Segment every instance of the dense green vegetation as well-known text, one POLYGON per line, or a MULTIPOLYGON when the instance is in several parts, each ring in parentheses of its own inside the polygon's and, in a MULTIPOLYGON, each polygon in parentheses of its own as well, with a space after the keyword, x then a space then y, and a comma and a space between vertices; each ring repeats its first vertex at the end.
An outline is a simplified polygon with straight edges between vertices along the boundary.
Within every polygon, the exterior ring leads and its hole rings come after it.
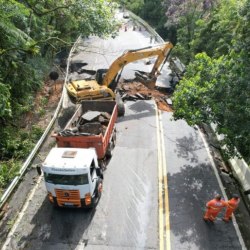
POLYGON ((213 123, 217 124, 217 132, 224 135, 224 139, 221 143, 222 146, 226 145, 225 156, 231 156, 236 155, 235 146, 245 159, 250 163, 250 58, 249 54, 250 44, 250 0, 181 0, 177 1, 173 0, 152 1, 146 0, 139 0, 135 1, 123 0, 122 4, 144 18, 157 30, 164 39, 168 39, 175 44, 174 54, 178 56, 187 66, 187 71, 183 79, 177 87, 174 96, 174 119, 184 119, 191 125, 206 123, 213 123), (158 15, 164 12, 165 17, 158 15))
POLYGON ((43 1, 37 0, 24 0, 20 1, 10 0, 0 0, 0 133, 1 137, 0 144, 0 159, 1 163, 0 172, 0 189, 5 186, 17 170, 21 160, 26 157, 41 134, 42 130, 38 128, 31 129, 29 133, 22 130, 19 123, 22 120, 25 113, 34 108, 34 94, 40 89, 43 84, 44 76, 48 75, 49 70, 56 55, 62 51, 69 50, 76 39, 79 35, 88 36, 93 34, 102 36, 112 33, 116 24, 113 18, 115 4, 111 1, 95 0, 86 0, 78 1, 74 0, 64 1, 60 0, 56 1, 50 0, 43 1))

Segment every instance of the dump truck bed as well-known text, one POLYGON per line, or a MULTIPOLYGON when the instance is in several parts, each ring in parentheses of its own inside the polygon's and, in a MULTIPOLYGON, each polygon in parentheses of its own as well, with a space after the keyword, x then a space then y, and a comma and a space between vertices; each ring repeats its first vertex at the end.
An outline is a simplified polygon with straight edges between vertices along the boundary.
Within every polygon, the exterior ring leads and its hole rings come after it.
POLYGON ((53 135, 56 139, 57 145, 59 147, 89 148, 95 148, 97 153, 98 159, 103 159, 105 156, 114 133, 115 133, 115 123, 117 119, 117 105, 115 101, 83 101, 65 127, 63 131, 60 132, 53 135))

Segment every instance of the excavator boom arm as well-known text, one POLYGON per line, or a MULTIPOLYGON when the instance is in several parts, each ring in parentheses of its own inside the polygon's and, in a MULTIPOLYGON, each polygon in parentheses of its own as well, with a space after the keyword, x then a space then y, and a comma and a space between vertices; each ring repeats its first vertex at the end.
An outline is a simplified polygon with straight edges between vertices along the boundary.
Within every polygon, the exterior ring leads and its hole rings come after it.
POLYGON ((170 42, 166 42, 168 43, 161 44, 154 47, 148 47, 136 50, 129 50, 115 60, 111 65, 103 80, 103 85, 108 86, 109 86, 117 74, 123 67, 129 63, 146 58, 151 58, 149 57, 157 56, 157 58, 150 74, 152 76, 154 76, 163 62, 168 56, 173 46, 170 42))

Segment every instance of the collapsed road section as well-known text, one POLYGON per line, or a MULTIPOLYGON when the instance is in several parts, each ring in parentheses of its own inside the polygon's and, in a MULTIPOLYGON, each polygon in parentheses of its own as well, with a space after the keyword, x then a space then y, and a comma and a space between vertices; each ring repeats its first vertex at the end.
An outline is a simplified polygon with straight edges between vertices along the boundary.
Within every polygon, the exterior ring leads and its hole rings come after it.
POLYGON ((124 101, 133 100, 131 101, 144 100, 148 100, 152 99, 156 102, 158 109, 165 111, 171 112, 172 111, 172 107, 171 94, 162 89, 150 89, 146 87, 146 86, 139 82, 132 81, 125 81, 120 83, 119 82, 117 89, 120 95, 121 95, 121 99, 124 101))

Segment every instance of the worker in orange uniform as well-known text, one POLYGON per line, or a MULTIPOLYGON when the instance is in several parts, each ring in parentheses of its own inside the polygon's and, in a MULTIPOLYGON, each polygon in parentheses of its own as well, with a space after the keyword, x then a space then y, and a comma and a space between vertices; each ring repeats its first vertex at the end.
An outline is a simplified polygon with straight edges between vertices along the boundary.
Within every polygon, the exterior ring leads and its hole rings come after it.
POLYGON ((211 222, 215 221, 216 218, 219 213, 223 208, 227 206, 227 203, 223 200, 221 199, 221 195, 216 195, 214 199, 211 200, 206 203, 206 207, 207 209, 203 218, 206 221, 211 221, 211 222))
POLYGON ((236 194, 234 194, 232 198, 233 199, 230 199, 227 203, 227 207, 223 220, 226 222, 228 222, 232 217, 233 212, 237 209, 238 206, 240 201, 240 197, 236 194))

